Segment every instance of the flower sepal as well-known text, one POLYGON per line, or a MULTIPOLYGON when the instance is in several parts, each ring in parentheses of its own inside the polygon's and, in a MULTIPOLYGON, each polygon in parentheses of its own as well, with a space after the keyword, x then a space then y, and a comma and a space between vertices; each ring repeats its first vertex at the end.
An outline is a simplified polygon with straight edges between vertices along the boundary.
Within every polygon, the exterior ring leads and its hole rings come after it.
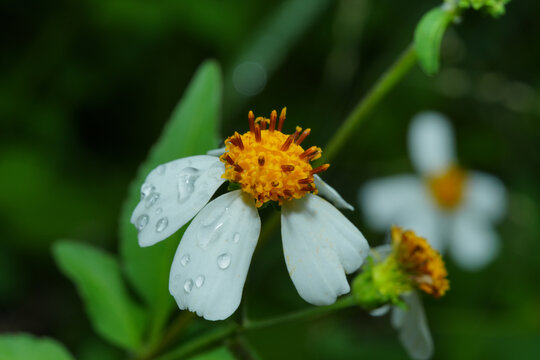
POLYGON ((376 263, 373 257, 369 257, 366 261, 363 271, 353 280, 352 287, 352 293, 359 306, 369 311, 379 308, 386 305, 394 305, 406 309, 406 305, 399 295, 412 290, 412 288, 407 282, 403 274, 401 274, 398 268, 392 266, 391 262, 385 263, 376 263))

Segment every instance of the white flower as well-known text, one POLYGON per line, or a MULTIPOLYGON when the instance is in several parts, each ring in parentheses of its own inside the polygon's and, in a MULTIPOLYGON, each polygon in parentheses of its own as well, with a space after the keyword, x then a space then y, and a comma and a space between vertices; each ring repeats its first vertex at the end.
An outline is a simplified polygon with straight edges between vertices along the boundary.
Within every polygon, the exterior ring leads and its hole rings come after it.
POLYGON ((363 186, 359 194, 360 202, 367 221, 375 228, 382 231, 392 224, 414 229, 419 235, 428 239, 433 247, 442 252, 447 248, 456 263, 468 270, 475 270, 484 266, 496 257, 499 251, 500 240, 492 225, 504 215, 506 203, 504 186, 496 177, 480 172, 463 170, 456 163, 453 131, 449 122, 443 115, 433 112, 425 112, 416 116, 410 126, 408 140, 410 157, 419 175, 402 175, 370 181, 363 186))
POLYGON ((312 169, 309 161, 320 157, 320 149, 315 147, 305 150, 299 145, 309 133, 309 128, 300 135, 300 128, 292 135, 284 135, 280 130, 286 115, 284 110, 276 129, 277 114, 274 110, 270 119, 256 118, 250 113, 250 131, 242 135, 236 133, 225 141, 226 148, 209 152, 220 157, 205 155, 188 157, 160 165, 149 174, 141 188, 141 200, 134 211, 130 221, 139 229, 139 245, 149 246, 167 238, 193 218, 183 236, 173 261, 170 276, 169 289, 180 309, 188 309, 209 320, 221 320, 231 315, 239 305, 247 273, 260 232, 261 224, 257 209, 267 201, 277 201, 281 206, 281 231, 286 264, 292 280, 301 297, 308 302, 319 306, 334 303, 337 297, 350 291, 346 275, 360 268, 369 250, 367 242, 358 229, 327 201, 316 195, 317 191, 339 207, 352 209, 336 191, 319 178, 316 173, 328 169, 328 164, 312 169), (239 184, 242 188, 224 194, 209 202, 215 191, 227 180, 239 184))

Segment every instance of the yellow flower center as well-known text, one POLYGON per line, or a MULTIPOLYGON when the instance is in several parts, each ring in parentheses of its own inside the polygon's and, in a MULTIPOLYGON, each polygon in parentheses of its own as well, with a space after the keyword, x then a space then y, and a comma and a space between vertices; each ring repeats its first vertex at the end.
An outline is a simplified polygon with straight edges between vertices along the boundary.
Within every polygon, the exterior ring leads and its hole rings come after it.
POLYGON ((408 274, 415 285, 421 290, 437 298, 443 296, 449 288, 449 283, 447 279, 447 272, 443 261, 439 253, 431 247, 425 239, 418 236, 411 230, 403 231, 400 227, 393 226, 391 230, 392 242, 395 256, 404 272, 408 274))
POLYGON ((250 130, 242 135, 236 133, 225 140, 226 151, 219 159, 225 163, 225 172, 221 177, 240 184, 243 191, 251 194, 256 201, 256 206, 260 208, 266 201, 277 201, 281 205, 283 200, 298 199, 309 193, 317 193, 313 175, 328 169, 329 164, 325 164, 313 169, 310 162, 321 157, 322 150, 315 145, 305 150, 300 145, 309 134, 311 130, 307 129, 302 132, 301 128, 297 126, 294 134, 288 135, 281 132, 286 115, 286 108, 282 109, 278 124, 277 111, 272 111, 269 119, 261 117, 256 118, 251 110, 248 115, 250 130))
POLYGON ((463 196, 467 178, 466 172, 458 166, 451 166, 448 170, 443 173, 427 178, 427 183, 431 193, 439 206, 443 209, 448 210, 453 210, 461 203, 463 196))

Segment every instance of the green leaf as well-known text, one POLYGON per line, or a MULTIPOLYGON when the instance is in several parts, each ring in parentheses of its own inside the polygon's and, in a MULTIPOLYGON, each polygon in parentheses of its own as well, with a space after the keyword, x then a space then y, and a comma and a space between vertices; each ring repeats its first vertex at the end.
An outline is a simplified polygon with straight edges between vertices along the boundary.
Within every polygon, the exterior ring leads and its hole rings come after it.
POLYGON ((192 357, 189 358, 189 360, 234 360, 236 359, 233 355, 228 349, 227 347, 223 346, 206 352, 202 354, 192 357))
POLYGON ((74 358, 65 348, 62 344, 51 338, 39 338, 29 334, 19 333, 21 334, 8 334, 0 335, 0 360, 27 360, 31 359, 48 360, 74 360, 74 358))
POLYGON ((213 61, 207 61, 200 66, 172 115, 162 134, 141 166, 135 179, 129 189, 129 193, 120 218, 120 230, 121 252, 128 279, 138 293, 150 307, 153 324, 152 334, 160 329, 173 307, 173 300, 168 290, 169 271, 175 251, 185 227, 170 238, 151 247, 140 248, 137 239, 137 231, 130 221, 130 216, 140 199, 140 188, 149 172, 160 164, 180 158, 200 154, 217 147, 219 142, 218 131, 222 86, 221 73, 218 64, 213 61))
POLYGON ((67 241, 59 241, 53 245, 53 255, 62 272, 74 282, 84 302, 88 314, 95 331, 112 343, 125 349, 135 349, 140 345, 144 323, 143 311, 132 300, 128 295, 121 276, 120 268, 115 257, 85 244, 67 241))
POLYGON ((418 57, 419 62, 424 71, 429 75, 437 73, 439 66, 439 55, 441 42, 444 34, 448 26, 455 16, 453 12, 448 11, 442 8, 438 7, 433 9, 423 16, 416 28, 414 36, 414 44, 418 57))
MULTIPOLYGON (((235 113, 249 97, 240 94, 235 88, 233 81, 233 74, 238 65, 246 62, 255 63, 264 68, 264 77, 270 77, 287 58, 291 51, 302 38, 317 22, 322 17, 328 13, 328 8, 332 5, 332 0, 286 0, 278 3, 271 12, 261 20, 253 30, 238 55, 232 63, 233 67, 228 69, 226 78, 227 90, 225 94, 226 100, 226 108, 231 113, 235 113)), ((247 82, 258 82, 256 78, 251 80, 248 75, 247 82)), ((252 89, 254 95, 258 90, 252 89)))

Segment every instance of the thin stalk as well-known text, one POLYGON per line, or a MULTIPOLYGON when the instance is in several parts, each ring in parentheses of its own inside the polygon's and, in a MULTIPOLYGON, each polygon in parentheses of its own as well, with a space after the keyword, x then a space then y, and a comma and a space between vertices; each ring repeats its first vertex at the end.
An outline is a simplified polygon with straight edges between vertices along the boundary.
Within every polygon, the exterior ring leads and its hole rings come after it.
POLYGON ((202 335, 158 358, 157 360, 173 360, 182 359, 203 349, 226 339, 230 337, 286 323, 290 323, 299 320, 304 321, 314 319, 334 312, 342 309, 354 306, 356 302, 353 296, 349 295, 340 299, 333 304, 328 306, 318 307, 311 307, 307 309, 266 320, 258 321, 252 321, 242 325, 230 323, 228 325, 202 335))
POLYGON ((327 162, 334 158, 341 149, 357 130, 359 125, 363 122, 373 109, 381 100, 409 71, 417 61, 417 55, 414 46, 410 45, 404 52, 393 64, 378 80, 369 91, 358 103, 324 148, 323 157, 324 161, 327 162))

